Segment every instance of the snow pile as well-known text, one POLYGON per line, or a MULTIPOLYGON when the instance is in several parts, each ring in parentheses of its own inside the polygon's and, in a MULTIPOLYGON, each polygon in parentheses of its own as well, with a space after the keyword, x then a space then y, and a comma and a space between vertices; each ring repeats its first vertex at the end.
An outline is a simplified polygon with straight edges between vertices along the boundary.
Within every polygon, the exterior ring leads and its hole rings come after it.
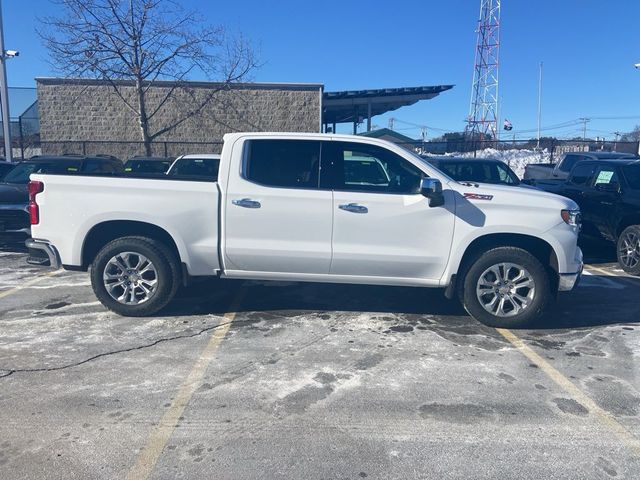
POLYGON ((492 148, 488 148, 474 152, 455 153, 447 154, 447 156, 453 156, 467 158, 490 158, 500 160, 507 164, 521 178, 523 177, 525 165, 536 163, 549 163, 550 159, 550 152, 546 149, 538 151, 523 149, 517 149, 499 150, 492 148))

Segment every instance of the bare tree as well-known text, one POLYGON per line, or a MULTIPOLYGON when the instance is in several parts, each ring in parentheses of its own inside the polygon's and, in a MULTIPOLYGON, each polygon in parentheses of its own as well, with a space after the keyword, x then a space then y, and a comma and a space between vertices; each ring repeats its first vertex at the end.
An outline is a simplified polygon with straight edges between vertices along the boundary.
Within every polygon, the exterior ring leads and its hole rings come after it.
POLYGON ((620 141, 625 142, 635 142, 640 141, 640 125, 636 125, 632 131, 625 133, 621 134, 620 141))
POLYGON ((252 48, 242 37, 229 37, 222 26, 209 26, 197 12, 185 10, 171 0, 53 0, 60 8, 60 15, 40 19, 39 35, 50 52, 52 67, 58 72, 69 77, 102 79, 107 82, 124 105, 136 116, 147 155, 151 155, 151 145, 154 140, 202 112, 213 100, 217 92, 245 79, 257 65, 252 48), (152 119, 179 97, 181 110, 168 124, 155 124, 152 119), (219 87, 207 90, 205 95, 197 95, 189 88, 187 80, 198 77, 219 82, 219 87), (165 80, 160 98, 148 99, 150 89, 165 80))

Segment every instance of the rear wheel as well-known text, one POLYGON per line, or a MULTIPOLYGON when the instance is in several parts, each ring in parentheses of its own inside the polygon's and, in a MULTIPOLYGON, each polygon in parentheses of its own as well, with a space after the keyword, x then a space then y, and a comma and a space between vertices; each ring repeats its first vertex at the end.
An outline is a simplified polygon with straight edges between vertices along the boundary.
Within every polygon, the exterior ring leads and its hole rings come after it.
POLYGON ((145 316, 154 314, 166 306, 173 298, 180 284, 179 266, 175 256, 164 244, 153 239, 145 237, 124 237, 110 242, 99 251, 91 267, 91 282, 95 294, 102 304, 114 312, 124 316, 145 316))
POLYGON ((471 264, 464 278, 462 297, 465 309, 476 319, 489 326, 508 328, 520 328, 531 324, 540 317, 551 299, 551 283, 548 273, 538 259, 523 249, 512 247, 499 247, 484 253, 471 264))
POLYGON ((619 264, 625 272, 634 275, 640 275, 640 225, 633 225, 626 228, 621 234, 617 242, 617 258, 619 264))

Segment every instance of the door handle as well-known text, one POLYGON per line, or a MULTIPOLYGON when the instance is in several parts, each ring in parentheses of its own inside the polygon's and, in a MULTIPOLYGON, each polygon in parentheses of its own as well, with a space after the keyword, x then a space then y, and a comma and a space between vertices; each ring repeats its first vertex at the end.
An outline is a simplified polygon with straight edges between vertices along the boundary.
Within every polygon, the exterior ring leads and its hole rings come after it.
POLYGON ((339 208, 348 212, 364 214, 368 213, 368 208, 365 206, 354 203, 351 203, 347 204, 343 204, 339 205, 339 208))
POLYGON ((244 199, 236 200, 231 200, 234 205, 246 208, 256 209, 261 207, 261 203, 258 201, 252 200, 248 198, 242 198, 244 199))

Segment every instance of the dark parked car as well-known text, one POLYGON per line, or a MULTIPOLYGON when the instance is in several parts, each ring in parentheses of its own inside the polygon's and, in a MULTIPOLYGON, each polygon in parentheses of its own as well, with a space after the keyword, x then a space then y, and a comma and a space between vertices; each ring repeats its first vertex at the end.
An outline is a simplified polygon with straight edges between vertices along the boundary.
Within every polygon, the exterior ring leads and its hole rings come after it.
POLYGON ((559 184, 565 181, 568 177, 570 171, 577 163, 587 160, 618 160, 639 159, 636 155, 627 153, 615 152, 606 152, 599 151, 595 152, 568 152, 556 163, 537 163, 526 165, 523 177, 524 183, 538 186, 546 190, 549 185, 553 188, 553 184, 559 184))
POLYGON ((4 178, 6 174, 14 168, 16 164, 0 160, 0 182, 4 178))
POLYGON ((601 236, 617 244, 617 256, 620 266, 627 272, 634 275, 640 275, 640 160, 607 159, 609 160, 582 160, 573 167, 566 182, 547 190, 570 198, 576 201, 581 208, 583 221, 583 234, 601 236))
POLYGON ((167 175, 172 176, 207 178, 214 181, 217 180, 220 161, 220 154, 191 154, 178 157, 167 172, 167 175))
POLYGON ((127 174, 156 174, 160 175, 166 173, 172 165, 174 158, 164 157, 157 157, 135 156, 126 161, 124 165, 124 172, 127 174))
POLYGON ((28 160, 19 163, 9 172, 5 176, 0 185, 0 234, 7 233, 30 233, 30 222, 28 212, 28 195, 27 184, 32 173, 75 174, 116 174, 122 172, 123 168, 121 161, 114 157, 108 156, 86 156, 64 155, 62 156, 35 156, 28 160))
POLYGON ((521 186, 521 183, 517 175, 512 171, 508 165, 501 161, 496 159, 463 158, 455 157, 425 157, 425 160, 458 182, 470 182, 516 186, 521 186))

